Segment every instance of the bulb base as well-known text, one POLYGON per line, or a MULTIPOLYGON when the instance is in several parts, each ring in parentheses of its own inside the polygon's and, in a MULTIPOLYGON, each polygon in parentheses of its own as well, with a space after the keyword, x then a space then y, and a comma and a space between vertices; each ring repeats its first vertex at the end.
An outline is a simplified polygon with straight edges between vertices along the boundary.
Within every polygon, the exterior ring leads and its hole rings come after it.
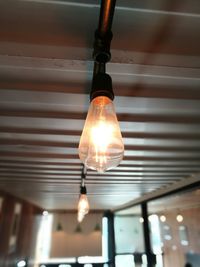
POLYGON ((93 78, 92 87, 90 95, 90 101, 91 101, 95 98, 99 96, 105 96, 112 100, 113 102, 114 97, 114 93, 112 87, 112 80, 110 76, 108 74, 104 73, 97 73, 93 78))
POLYGON ((81 194, 85 194, 86 195, 87 194, 87 190, 85 186, 81 186, 80 193, 81 194))

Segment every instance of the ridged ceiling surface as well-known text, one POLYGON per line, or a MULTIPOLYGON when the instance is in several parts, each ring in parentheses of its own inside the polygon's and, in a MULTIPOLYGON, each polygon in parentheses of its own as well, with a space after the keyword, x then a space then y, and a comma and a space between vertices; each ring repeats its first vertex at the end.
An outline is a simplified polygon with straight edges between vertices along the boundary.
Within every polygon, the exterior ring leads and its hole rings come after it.
MULTIPOLYGON (((0 1, 0 189, 21 197, 48 209, 75 209, 77 204, 82 166, 77 151, 79 140, 88 108, 93 65, 91 56, 95 30, 98 24, 99 8, 99 1, 88 1, 18 0, 18 1, 0 1)), ((108 73, 112 76, 115 95, 115 105, 125 145, 125 158, 116 169, 100 175, 93 171, 88 171, 87 182, 89 200, 92 209, 103 209, 114 208, 142 195, 186 178, 200 171, 200 22, 200 3, 195 0, 180 0, 122 1, 118 0, 113 23, 112 60, 107 67, 108 73)))

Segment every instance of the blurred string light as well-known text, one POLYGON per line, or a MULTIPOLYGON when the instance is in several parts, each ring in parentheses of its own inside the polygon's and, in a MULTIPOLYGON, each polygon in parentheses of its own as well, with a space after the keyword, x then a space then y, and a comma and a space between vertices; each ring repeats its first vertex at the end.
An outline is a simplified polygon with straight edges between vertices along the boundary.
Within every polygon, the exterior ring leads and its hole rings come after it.
POLYGON ((165 222, 166 220, 166 216, 165 215, 161 215, 160 218, 160 219, 161 222, 165 222))
POLYGON ((140 223, 143 223, 144 221, 143 217, 140 217, 139 220, 140 223))
POLYGON ((89 212, 89 204, 87 196, 87 190, 85 184, 86 174, 87 170, 85 166, 84 165, 82 171, 81 180, 80 193, 78 205, 78 212, 77 219, 79 223, 82 222, 82 221, 87 213, 89 212))
POLYGON ((48 211, 44 210, 43 212, 43 216, 48 216, 48 211))
POLYGON ((148 216, 148 220, 151 222, 152 222, 158 218, 159 217, 155 214, 151 214, 153 215, 148 216))
POLYGON ((179 222, 179 223, 183 221, 183 216, 180 214, 179 213, 176 217, 177 222, 179 222))
POLYGON ((26 267, 27 266, 27 262, 25 260, 21 260, 17 262, 17 267, 26 267))

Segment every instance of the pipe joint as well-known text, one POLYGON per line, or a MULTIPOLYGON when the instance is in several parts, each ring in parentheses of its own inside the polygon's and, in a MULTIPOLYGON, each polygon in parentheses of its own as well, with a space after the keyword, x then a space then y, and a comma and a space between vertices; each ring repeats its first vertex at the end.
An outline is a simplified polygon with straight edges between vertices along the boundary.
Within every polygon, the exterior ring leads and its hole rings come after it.
POLYGON ((103 35, 102 36, 98 30, 96 30, 95 35, 94 47, 93 58, 96 61, 100 63, 105 63, 110 61, 111 57, 110 48, 112 37, 113 35, 111 31, 107 32, 103 35))

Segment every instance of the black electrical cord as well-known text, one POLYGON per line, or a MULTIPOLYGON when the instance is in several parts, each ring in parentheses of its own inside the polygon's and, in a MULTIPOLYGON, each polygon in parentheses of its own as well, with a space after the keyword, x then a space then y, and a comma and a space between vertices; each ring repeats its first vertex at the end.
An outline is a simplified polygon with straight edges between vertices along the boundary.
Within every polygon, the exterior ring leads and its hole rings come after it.
POLYGON ((87 171, 87 169, 85 165, 83 165, 81 176, 81 181, 80 190, 80 194, 87 194, 87 190, 85 184, 86 177, 87 171))

